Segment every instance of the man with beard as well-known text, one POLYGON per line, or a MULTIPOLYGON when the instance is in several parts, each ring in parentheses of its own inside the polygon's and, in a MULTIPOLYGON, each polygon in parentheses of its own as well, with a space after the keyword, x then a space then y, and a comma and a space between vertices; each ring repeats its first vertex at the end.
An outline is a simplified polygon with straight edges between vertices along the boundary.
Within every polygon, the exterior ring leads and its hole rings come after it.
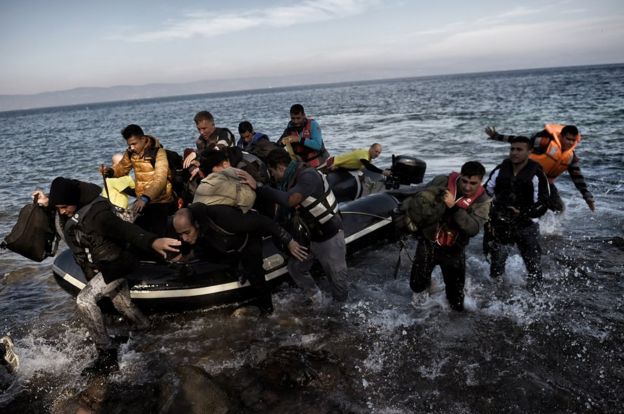
POLYGON ((490 252, 491 256, 490 276, 496 280, 504 273, 506 260, 512 245, 517 245, 528 272, 528 286, 533 291, 542 280, 541 259, 541 249, 539 241, 539 225, 537 219, 547 211, 549 194, 548 181, 539 163, 528 158, 531 151, 531 140, 523 136, 516 136, 511 142, 509 158, 505 160, 492 171, 485 185, 487 193, 495 198, 490 212, 490 220, 484 239, 484 248, 490 252))
MULTIPOLYGON (((548 179, 550 195, 549 200, 549 208, 558 213, 563 212, 565 206, 555 185, 555 181, 561 174, 567 170, 575 186, 579 191, 591 211, 595 211, 595 203, 593 195, 588 189, 580 167, 580 161, 574 150, 580 142, 581 137, 576 125, 545 124, 545 129, 531 136, 531 151, 530 158, 541 165, 548 179)), ((484 130, 490 139, 507 142, 511 142, 516 136, 499 134, 493 127, 488 127, 484 130)))
POLYGON ((322 294, 310 273, 314 260, 318 259, 329 280, 333 298, 338 301, 345 301, 348 296, 346 254, 346 247, 342 221, 338 213, 336 199, 324 176, 315 169, 290 158, 289 154, 281 148, 270 152, 266 160, 269 171, 278 188, 260 186, 257 190, 258 196, 272 201, 279 205, 278 218, 288 228, 303 228, 308 240, 297 240, 303 244, 309 244, 309 256, 303 261, 290 259, 288 263, 289 274, 297 284, 314 303, 321 303, 322 294))
POLYGON ((291 156, 295 156, 309 167, 317 168, 326 161, 330 155, 325 148, 320 126, 316 120, 307 117, 302 104, 294 104, 290 109, 290 121, 278 142, 281 145, 292 148, 292 152, 291 156))

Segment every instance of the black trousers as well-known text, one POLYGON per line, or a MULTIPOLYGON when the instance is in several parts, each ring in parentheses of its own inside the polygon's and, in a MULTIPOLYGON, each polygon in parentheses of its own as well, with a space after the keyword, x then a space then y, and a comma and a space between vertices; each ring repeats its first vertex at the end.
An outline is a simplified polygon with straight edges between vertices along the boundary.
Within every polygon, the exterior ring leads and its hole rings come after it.
POLYGON ((268 285, 265 278, 265 273, 263 268, 262 237, 258 234, 250 233, 248 237, 247 243, 238 256, 245 276, 257 294, 257 298, 255 302, 262 312, 269 313, 273 311, 272 296, 268 285))
POLYGON ((155 204, 148 203, 143 209, 141 215, 136 219, 135 224, 147 231, 154 233, 159 236, 164 236, 167 232, 168 217, 171 212, 173 207, 173 203, 153 203, 155 204))
POLYGON ((513 231, 510 243, 503 243, 494 236, 490 244, 491 261, 490 274, 491 278, 498 278, 504 273, 506 260, 508 258, 512 245, 517 245, 528 272, 528 284, 530 288, 536 287, 542 279, 541 258, 541 248, 539 242, 539 224, 533 222, 529 225, 518 228, 513 231))
POLYGON ((452 309, 459 311, 463 311, 465 276, 465 257, 464 246, 441 247, 434 242, 424 239, 420 239, 417 246, 410 276, 410 286, 413 291, 417 293, 424 291, 430 286, 432 272, 435 266, 439 265, 441 269, 445 285, 446 297, 452 309))

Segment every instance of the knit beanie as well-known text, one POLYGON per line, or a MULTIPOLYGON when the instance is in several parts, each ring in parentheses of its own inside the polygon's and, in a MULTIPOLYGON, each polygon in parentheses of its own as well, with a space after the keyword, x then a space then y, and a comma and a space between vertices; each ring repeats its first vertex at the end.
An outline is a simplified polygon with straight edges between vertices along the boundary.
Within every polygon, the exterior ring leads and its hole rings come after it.
POLYGON ((62 177, 57 177, 52 181, 49 194, 49 206, 54 207, 58 205, 79 205, 80 196, 79 181, 62 177))

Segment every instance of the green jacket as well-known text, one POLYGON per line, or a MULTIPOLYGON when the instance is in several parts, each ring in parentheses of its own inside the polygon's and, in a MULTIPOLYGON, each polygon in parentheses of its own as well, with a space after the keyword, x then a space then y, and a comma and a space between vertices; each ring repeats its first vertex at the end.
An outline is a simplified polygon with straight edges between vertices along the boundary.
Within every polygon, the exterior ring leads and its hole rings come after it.
MULTIPOLYGON (((455 206, 451 208, 446 207, 441 199, 440 201, 445 209, 441 219, 435 223, 424 226, 420 231, 423 237, 429 240, 435 240, 437 231, 440 227, 447 226, 451 229, 459 230, 459 236, 456 244, 465 246, 468 242, 469 238, 477 235, 482 228, 484 224, 488 219, 491 199, 485 191, 466 209, 460 208, 455 206)), ((435 177, 426 186, 425 191, 430 188, 435 187, 445 189, 448 183, 449 175, 440 175, 435 177)))

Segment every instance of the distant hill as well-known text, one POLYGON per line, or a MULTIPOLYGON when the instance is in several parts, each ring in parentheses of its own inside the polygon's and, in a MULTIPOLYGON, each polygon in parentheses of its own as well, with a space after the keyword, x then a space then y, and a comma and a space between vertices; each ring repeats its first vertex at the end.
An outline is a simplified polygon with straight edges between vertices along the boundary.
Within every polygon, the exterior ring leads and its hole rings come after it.
MULTIPOLYGON (((315 75, 301 74, 286 76, 263 77, 219 80, 207 80, 184 83, 157 83, 142 85, 125 85, 109 87, 84 87, 68 90, 47 92, 28 95, 0 95, 0 112, 6 111, 110 102, 178 96, 206 94, 210 93, 287 87, 292 86, 358 82, 368 80, 383 80, 410 77, 421 77, 456 76, 447 74, 426 75, 422 74, 414 74, 418 70, 396 69, 383 71, 377 70, 373 71, 335 72, 315 75)), ((575 66, 551 68, 504 70, 489 72, 475 72, 455 75, 466 76, 488 73, 521 73, 542 70, 546 71, 567 69, 572 70, 584 68, 621 67, 623 63, 575 66)))
POLYGON ((47 92, 28 95, 0 95, 0 111, 6 111, 37 108, 119 101, 198 94, 266 88, 280 87, 348 81, 354 81, 372 78, 372 74, 362 73, 355 75, 351 73, 332 73, 321 75, 315 75, 313 80, 309 75, 298 75, 283 77, 271 77, 240 79, 216 80, 208 80, 185 83, 158 83, 142 85, 124 85, 109 87, 84 87, 68 90, 47 92))

